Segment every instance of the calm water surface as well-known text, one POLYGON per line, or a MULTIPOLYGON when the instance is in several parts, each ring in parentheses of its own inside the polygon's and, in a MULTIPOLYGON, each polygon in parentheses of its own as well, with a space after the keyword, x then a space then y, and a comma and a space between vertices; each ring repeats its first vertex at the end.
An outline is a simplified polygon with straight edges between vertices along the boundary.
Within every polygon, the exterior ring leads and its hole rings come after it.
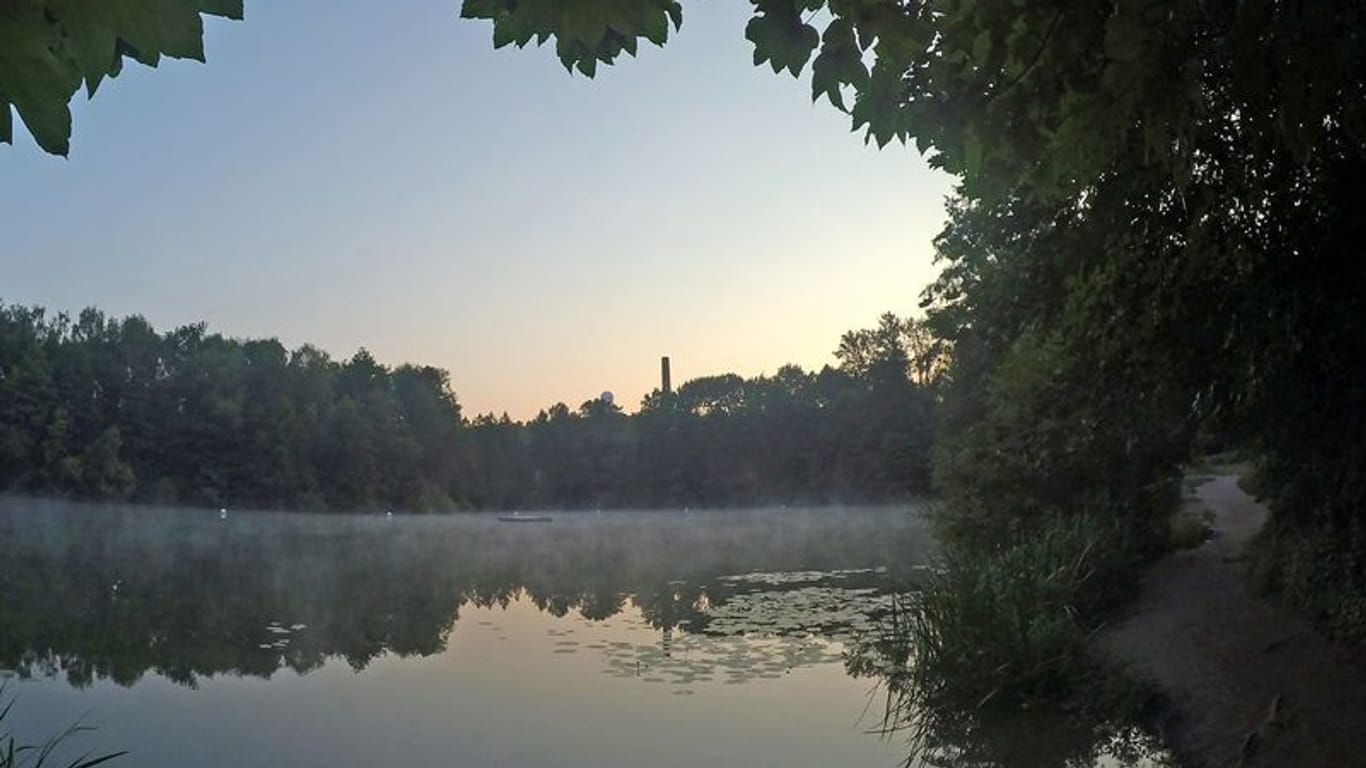
POLYGON ((932 551, 925 524, 911 508, 555 513, 548 523, 501 523, 495 516, 407 517, 241 513, 86 506, 0 499, 0 670, 17 702, 10 727, 39 738, 78 720, 99 728, 79 741, 81 749, 132 751, 116 765, 168 768, 172 766, 723 766, 897 766, 908 756, 904 737, 878 735, 884 696, 874 676, 851 677, 848 653, 879 631, 897 593, 907 588, 932 551))

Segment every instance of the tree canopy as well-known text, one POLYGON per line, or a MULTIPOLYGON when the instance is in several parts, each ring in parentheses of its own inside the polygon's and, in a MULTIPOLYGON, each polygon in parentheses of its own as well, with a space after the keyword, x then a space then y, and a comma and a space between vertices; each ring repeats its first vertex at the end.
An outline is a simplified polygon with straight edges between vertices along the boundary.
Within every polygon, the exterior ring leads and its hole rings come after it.
POLYGON ((426 365, 383 366, 364 348, 342 362, 307 344, 290 352, 275 339, 226 339, 198 323, 158 334, 142 317, 110 318, 90 308, 75 318, 0 303, 0 492, 55 494, 93 500, 340 510, 492 508, 665 507, 899 499, 928 490, 928 449, 934 432, 933 381, 913 382, 901 334, 918 323, 886 315, 880 328, 895 328, 891 346, 871 344, 868 331, 851 331, 839 348, 840 367, 809 373, 789 364, 771 376, 711 375, 684 382, 676 392, 650 392, 636 415, 598 397, 573 409, 559 402, 524 423, 491 414, 465 419, 446 371, 426 365))

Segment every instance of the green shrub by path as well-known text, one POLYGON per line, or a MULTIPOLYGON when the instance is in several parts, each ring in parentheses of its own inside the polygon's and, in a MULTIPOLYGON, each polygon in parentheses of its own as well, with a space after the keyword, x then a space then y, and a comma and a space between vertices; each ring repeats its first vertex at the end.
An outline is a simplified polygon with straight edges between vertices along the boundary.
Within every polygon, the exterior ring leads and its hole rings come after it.
POLYGON ((1237 483, 1238 487, 1245 493, 1255 499, 1262 500, 1267 494, 1265 484, 1258 473, 1253 469, 1240 474, 1237 483))
POLYGON ((1350 644, 1366 644, 1366 565, 1358 548, 1343 546, 1343 539, 1350 539, 1350 534, 1341 535, 1325 530, 1304 532, 1285 527, 1268 527, 1258 537, 1252 551, 1252 577, 1254 586, 1259 592, 1273 594, 1329 631, 1333 637, 1350 644))
POLYGON ((74 759, 58 758, 57 749, 79 733, 94 729, 79 724, 70 726, 38 745, 20 742, 7 723, 16 699, 6 696, 6 685, 0 681, 0 768, 89 768, 111 762, 127 752, 118 752, 95 756, 86 753, 74 759))

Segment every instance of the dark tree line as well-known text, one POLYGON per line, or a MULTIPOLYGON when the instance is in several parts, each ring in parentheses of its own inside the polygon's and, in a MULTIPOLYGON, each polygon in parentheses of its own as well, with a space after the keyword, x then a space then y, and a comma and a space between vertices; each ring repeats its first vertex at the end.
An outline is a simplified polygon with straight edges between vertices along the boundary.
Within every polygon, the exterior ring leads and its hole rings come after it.
POLYGON ((457 402, 444 370, 406 365, 388 370, 363 349, 344 363, 309 345, 289 352, 276 340, 236 340, 208 333, 202 322, 159 334, 140 316, 113 320, 92 308, 73 321, 62 314, 50 319, 39 309, 0 305, 0 489, 104 500, 132 499, 162 503, 309 508, 354 508, 388 503, 420 508, 450 506, 462 499, 469 450, 457 402))
POLYGON ((904 497, 925 490, 940 351, 919 323, 885 315, 877 328, 846 333, 836 354, 841 365, 812 373, 787 365, 773 375, 747 379, 731 374, 693 379, 672 392, 654 391, 631 416, 605 400, 590 400, 574 410, 558 403, 525 424, 487 415, 465 420, 445 370, 407 365, 387 369, 363 349, 342 363, 309 345, 290 352, 276 340, 239 340, 208 333, 202 322, 159 334, 141 317, 114 319, 90 308, 73 319, 34 308, 0 305, 0 490, 95 499, 301 509, 404 509, 722 505, 875 500, 904 497))
POLYGON ((935 416, 933 382, 939 370, 939 349, 919 323, 886 314, 875 329, 846 332, 836 353, 840 365, 811 373, 789 364, 772 375, 747 379, 731 374, 695 378, 669 393, 657 389, 645 397, 638 413, 627 416, 614 403, 590 399, 575 411, 560 402, 525 424, 483 414, 471 424, 481 486, 475 502, 484 507, 557 507, 735 505, 783 502, 818 503, 902 498, 928 490, 928 455, 935 416))

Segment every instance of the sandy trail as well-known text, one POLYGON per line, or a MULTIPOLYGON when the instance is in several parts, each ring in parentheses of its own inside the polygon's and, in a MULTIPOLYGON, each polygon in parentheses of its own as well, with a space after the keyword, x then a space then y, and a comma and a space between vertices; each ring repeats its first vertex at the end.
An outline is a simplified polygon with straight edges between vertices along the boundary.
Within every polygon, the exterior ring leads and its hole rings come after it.
POLYGON ((1195 492, 1214 515, 1214 539, 1199 547, 1174 553, 1155 564, 1144 579, 1141 595, 1130 614, 1098 636, 1099 648, 1166 692, 1177 714, 1165 724, 1162 736, 1178 753, 1195 764, 1218 768, 1237 766, 1342 767, 1366 766, 1366 667, 1361 654, 1353 654, 1329 642, 1305 620, 1252 595, 1248 589, 1244 556, 1251 540, 1269 517, 1266 509, 1238 488, 1236 475, 1218 475, 1201 484, 1195 492))

